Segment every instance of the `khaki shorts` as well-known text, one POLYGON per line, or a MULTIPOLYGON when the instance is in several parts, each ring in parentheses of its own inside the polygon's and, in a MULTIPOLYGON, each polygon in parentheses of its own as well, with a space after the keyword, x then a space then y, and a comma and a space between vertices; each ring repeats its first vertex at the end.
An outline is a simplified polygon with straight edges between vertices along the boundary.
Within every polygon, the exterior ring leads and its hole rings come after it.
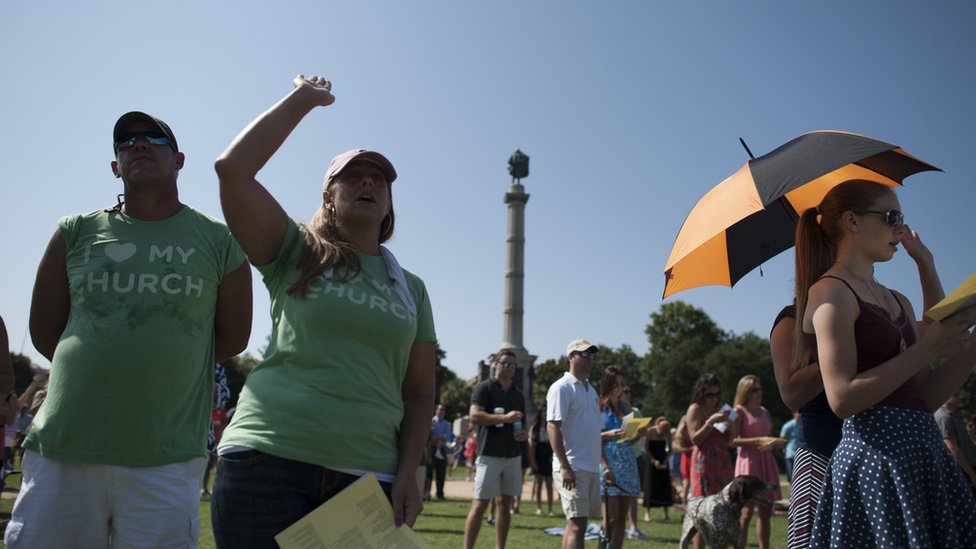
POLYGON ((576 487, 573 491, 565 489, 562 482, 562 470, 554 474, 554 483, 558 485, 558 490, 565 515, 568 519, 588 517, 588 518, 602 517, 599 473, 584 471, 575 471, 576 479, 576 487))
POLYGON ((476 461, 476 471, 475 478, 474 499, 485 500, 492 499, 500 495, 513 496, 520 496, 522 492, 523 481, 522 476, 521 457, 506 458, 487 456, 479 456, 476 461))
POLYGON ((152 467, 130 467, 66 462, 46 458, 28 449, 25 453, 22 465, 22 485, 5 532, 5 545, 9 548, 59 547, 190 548, 197 548, 200 529, 199 492, 207 458, 199 457, 184 462, 152 467))

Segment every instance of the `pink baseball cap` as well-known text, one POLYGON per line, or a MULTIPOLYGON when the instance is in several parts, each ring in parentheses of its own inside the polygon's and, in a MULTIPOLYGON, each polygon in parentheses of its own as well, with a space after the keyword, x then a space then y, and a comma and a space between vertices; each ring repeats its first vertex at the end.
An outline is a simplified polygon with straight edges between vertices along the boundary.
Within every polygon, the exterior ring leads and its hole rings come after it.
POLYGON ((397 175, 396 171, 391 162, 384 156, 377 152, 364 149, 353 149, 335 156, 331 161, 325 176, 325 182, 327 183, 344 169, 350 163, 356 160, 363 160, 371 162, 379 166, 390 185, 396 179, 397 175))

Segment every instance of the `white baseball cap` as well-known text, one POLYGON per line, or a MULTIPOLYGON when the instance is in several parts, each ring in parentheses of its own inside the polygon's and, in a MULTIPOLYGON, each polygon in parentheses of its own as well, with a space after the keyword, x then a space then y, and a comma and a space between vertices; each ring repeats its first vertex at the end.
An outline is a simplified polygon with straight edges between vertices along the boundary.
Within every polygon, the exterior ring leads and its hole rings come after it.
POLYGON ((568 356, 575 352, 582 352, 590 349, 597 350, 597 347, 584 339, 577 339, 570 342, 567 347, 566 354, 568 356))

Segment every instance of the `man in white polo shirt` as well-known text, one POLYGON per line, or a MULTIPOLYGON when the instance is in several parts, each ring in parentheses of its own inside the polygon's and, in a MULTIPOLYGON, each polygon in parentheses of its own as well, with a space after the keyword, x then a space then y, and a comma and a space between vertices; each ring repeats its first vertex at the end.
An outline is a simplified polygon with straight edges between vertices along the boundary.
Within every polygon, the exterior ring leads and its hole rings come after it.
POLYGON ((568 520, 562 543, 563 549, 583 548, 588 518, 601 516, 599 470, 602 448, 600 435, 602 423, 596 390, 588 381, 597 347, 582 339, 571 341, 566 350, 570 369, 563 377, 552 384, 547 393, 547 428, 554 454, 553 461, 554 476, 559 482, 558 487, 563 508, 568 520))

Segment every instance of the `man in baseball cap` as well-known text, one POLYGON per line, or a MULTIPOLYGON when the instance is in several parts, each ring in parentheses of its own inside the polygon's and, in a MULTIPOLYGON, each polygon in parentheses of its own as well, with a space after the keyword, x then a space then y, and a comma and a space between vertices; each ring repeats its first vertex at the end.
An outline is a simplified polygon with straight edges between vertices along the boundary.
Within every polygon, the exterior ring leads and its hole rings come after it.
POLYGON ((163 137, 168 143, 153 143, 156 144, 166 144, 170 146, 174 152, 180 151, 175 137, 169 126, 161 120, 151 115, 138 111, 131 111, 121 116, 117 121, 113 130, 113 140, 114 150, 117 154, 119 149, 125 146, 133 146, 132 136, 134 135, 125 131, 130 124, 137 122, 145 122, 156 129, 158 134, 156 138, 161 141, 163 137))
POLYGON ((559 481, 558 487, 563 508, 568 521, 564 533, 563 548, 583 548, 588 518, 601 516, 599 471, 602 450, 601 435, 603 424, 596 390, 588 380, 598 348, 584 339, 575 339, 567 345, 566 353, 570 368, 563 377, 552 384, 547 392, 547 428, 553 451, 553 476, 559 481))
POLYGON ((122 115, 114 125, 112 173, 123 182, 123 198, 115 207, 62 217, 39 265, 30 312, 32 341, 39 352, 53 363, 47 403, 40 409, 25 440, 23 482, 5 533, 6 547, 74 547, 81 543, 92 546, 197 547, 199 530, 199 486, 208 460, 206 443, 211 414, 214 363, 236 355, 245 349, 251 328, 251 278, 244 254, 224 224, 180 202, 176 178, 185 161, 170 127, 155 116, 135 111, 122 115))
POLYGON ((587 351, 591 351, 595 354, 597 352, 598 348, 584 339, 577 339, 570 342, 567 346, 566 353, 567 357, 571 357, 575 353, 582 353, 587 351))

